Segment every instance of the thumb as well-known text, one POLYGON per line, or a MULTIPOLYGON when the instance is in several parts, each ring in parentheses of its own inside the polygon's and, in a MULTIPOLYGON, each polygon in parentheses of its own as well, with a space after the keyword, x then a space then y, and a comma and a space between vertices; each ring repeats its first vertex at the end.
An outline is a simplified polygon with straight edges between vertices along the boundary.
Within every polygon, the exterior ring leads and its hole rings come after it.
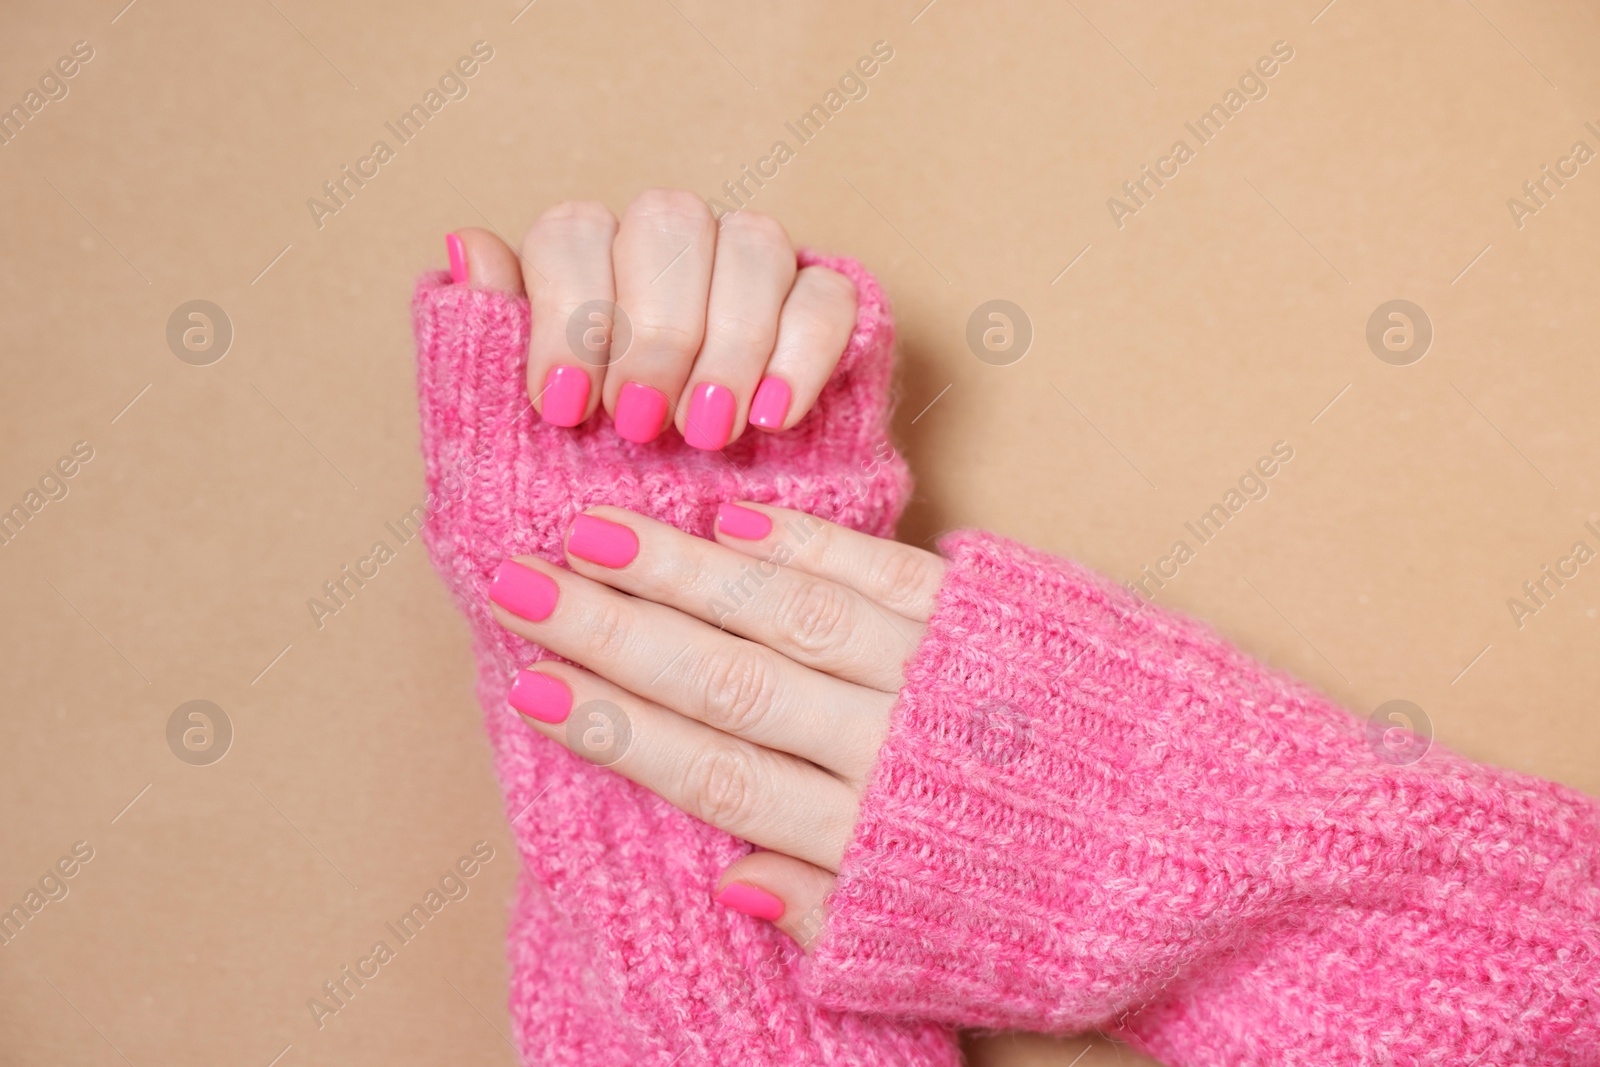
POLYGON ((740 859, 727 868, 719 880, 714 898, 718 903, 738 912, 771 922, 790 936, 808 954, 821 931, 825 915, 825 899, 835 884, 835 875, 821 868, 778 852, 758 851, 740 859))

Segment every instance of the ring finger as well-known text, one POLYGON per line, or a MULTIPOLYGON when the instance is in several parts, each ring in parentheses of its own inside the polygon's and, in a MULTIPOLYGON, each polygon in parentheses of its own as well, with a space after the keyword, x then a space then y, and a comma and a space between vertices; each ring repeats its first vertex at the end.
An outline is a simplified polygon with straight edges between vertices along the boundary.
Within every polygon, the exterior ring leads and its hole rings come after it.
POLYGON ((627 595, 598 582, 529 556, 502 563, 490 587, 497 619, 508 629, 628 690, 729 735, 797 756, 852 779, 864 778, 880 745, 895 695, 864 688, 804 667, 762 645, 721 631, 666 606, 627 595))

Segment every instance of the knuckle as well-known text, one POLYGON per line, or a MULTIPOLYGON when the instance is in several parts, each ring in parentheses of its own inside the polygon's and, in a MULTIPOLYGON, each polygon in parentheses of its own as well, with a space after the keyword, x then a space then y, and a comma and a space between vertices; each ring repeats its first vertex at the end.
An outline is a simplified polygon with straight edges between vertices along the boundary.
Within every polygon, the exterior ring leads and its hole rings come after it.
POLYGON ((820 301, 830 304, 836 303, 847 304, 853 308, 856 302, 857 294, 855 283, 843 274, 824 266, 815 265, 804 268, 798 277, 804 279, 806 286, 816 293, 820 301))
POLYGON ((662 223, 687 224, 698 227, 710 219, 711 213, 705 202, 696 194, 687 190, 663 188, 652 188, 641 193, 628 205, 626 216, 662 223))
POLYGON ((701 339, 699 333, 686 322, 651 316, 642 320, 636 318, 632 325, 632 344, 641 352, 661 352, 677 355, 691 355, 698 349, 701 339))
POLYGON ((736 212, 724 215, 719 224, 720 238, 766 249, 776 249, 792 253, 792 243, 785 227, 772 216, 748 212, 736 212))
POLYGON ((763 322, 744 316, 725 314, 717 317, 708 329, 708 333, 714 336, 724 344, 738 351, 755 350, 770 346, 776 331, 776 322, 763 322))
POLYGON ((558 203, 545 210, 536 221, 533 228, 535 233, 545 228, 574 228, 589 231, 609 231, 615 228, 616 220, 609 209, 602 203, 595 201, 572 200, 558 203))
MULTIPOLYGON (((718 587, 725 577, 725 571, 715 563, 717 557, 704 550, 704 546, 694 545, 692 550, 653 553, 649 588, 642 593, 646 598, 664 600, 671 596, 703 597, 708 604, 715 602, 720 591, 718 587)), ((625 521, 629 517, 627 511, 618 516, 625 521)))
POLYGON ((633 622, 633 612, 622 599, 614 597, 602 597, 585 613, 583 630, 579 641, 585 662, 592 664, 613 662, 622 656, 628 644, 633 622))
POLYGON ((748 825, 757 799, 757 771, 751 754, 737 745, 716 744, 696 754, 687 766, 685 796, 691 814, 708 824, 732 831, 748 825))
POLYGON ((796 326, 808 332, 829 335, 842 328, 847 330, 854 324, 857 314, 857 295, 854 283, 843 275, 824 267, 812 266, 802 270, 783 312, 796 326))
POLYGON ((756 728, 774 705, 776 693, 776 676, 770 660, 753 646, 735 645, 730 649, 707 656, 702 662, 699 688, 703 694, 705 719, 708 725, 733 735, 746 735, 756 728))
POLYGON ((866 576, 867 588, 873 591, 879 601, 894 605, 915 604, 926 599, 938 588, 940 576, 933 557, 897 546, 879 553, 870 565, 866 576))
POLYGON ((828 581, 815 579, 799 579, 786 590, 778 610, 778 626, 797 650, 814 657, 820 658, 836 650, 847 637, 851 604, 844 589, 828 581))

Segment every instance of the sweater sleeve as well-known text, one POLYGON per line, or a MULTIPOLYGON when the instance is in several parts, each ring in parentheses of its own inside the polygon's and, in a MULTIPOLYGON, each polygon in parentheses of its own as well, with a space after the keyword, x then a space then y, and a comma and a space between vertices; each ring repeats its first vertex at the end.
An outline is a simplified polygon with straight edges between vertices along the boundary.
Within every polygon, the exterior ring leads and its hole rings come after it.
POLYGON ((806 976, 808 990, 830 1007, 939 1021, 957 1026, 1063 1032, 1105 1029, 1175 1067, 1284 1064, 1600 1065, 1600 804, 1550 782, 1472 763, 1409 735, 1369 741, 1364 723, 1303 686, 1254 662, 1200 625, 1150 605, 1073 564, 983 533, 957 533, 942 543, 950 568, 927 636, 913 658, 806 976))

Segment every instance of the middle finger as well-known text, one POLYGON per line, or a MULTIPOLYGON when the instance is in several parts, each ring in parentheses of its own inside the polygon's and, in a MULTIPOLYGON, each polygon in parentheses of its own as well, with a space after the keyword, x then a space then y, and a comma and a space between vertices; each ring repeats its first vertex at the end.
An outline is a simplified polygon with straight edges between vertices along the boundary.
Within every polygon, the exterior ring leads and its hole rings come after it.
POLYGON ((543 662, 520 673, 510 701, 533 729, 651 790, 690 815, 749 842, 836 872, 858 815, 859 785, 842 781, 806 761, 719 733, 575 667, 543 662))
POLYGON ((624 212, 614 243, 613 257, 618 303, 631 319, 632 341, 627 352, 608 371, 604 392, 605 407, 612 413, 617 434, 641 444, 652 440, 668 422, 703 338, 716 235, 714 220, 704 202, 689 192, 670 190, 650 190, 636 198, 624 212))

